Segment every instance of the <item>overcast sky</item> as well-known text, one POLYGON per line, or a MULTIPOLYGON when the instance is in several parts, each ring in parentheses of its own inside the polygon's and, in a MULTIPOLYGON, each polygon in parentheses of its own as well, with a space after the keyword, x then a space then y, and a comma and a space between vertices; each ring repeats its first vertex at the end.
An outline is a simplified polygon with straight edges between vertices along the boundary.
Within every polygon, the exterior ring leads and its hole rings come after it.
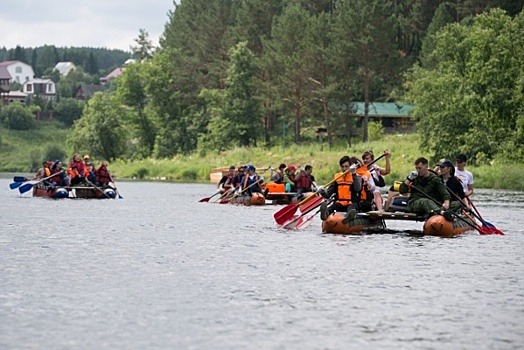
POLYGON ((168 11, 174 11, 173 0, 91 0, 87 1, 67 0, 0 0, 0 27, 2 31, 0 38, 0 47, 14 48, 18 45, 25 47, 36 47, 46 45, 54 45, 58 47, 91 47, 115 49, 130 51, 130 47, 135 45, 134 39, 138 37, 139 29, 144 28, 148 33, 155 46, 164 30, 164 26, 168 19, 168 11))

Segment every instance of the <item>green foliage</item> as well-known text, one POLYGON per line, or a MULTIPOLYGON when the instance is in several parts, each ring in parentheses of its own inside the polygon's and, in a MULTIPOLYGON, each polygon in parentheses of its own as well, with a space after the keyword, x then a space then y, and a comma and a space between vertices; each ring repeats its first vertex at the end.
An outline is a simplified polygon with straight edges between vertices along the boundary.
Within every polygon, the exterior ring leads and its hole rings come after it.
POLYGON ((518 16, 513 20, 501 10, 494 10, 477 17, 473 25, 466 27, 457 24, 445 27, 435 35, 435 48, 428 57, 436 65, 422 68, 416 67, 407 78, 414 82, 408 96, 415 106, 414 115, 419 121, 417 128, 427 137, 423 144, 424 149, 431 150, 435 157, 462 152, 471 155, 472 161, 489 162, 502 153, 511 153, 520 160, 524 160, 519 152, 514 152, 515 146, 522 142, 522 135, 519 127, 520 113, 524 108, 520 87, 522 79, 522 57, 524 57, 524 40, 521 34, 524 23, 524 16, 518 16))
POLYGON ((97 92, 88 102, 83 115, 75 124, 73 132, 68 139, 68 143, 75 151, 86 152, 97 158, 108 160, 112 160, 121 156, 124 154, 127 140, 125 127, 123 123, 127 118, 127 111, 122 107, 117 99, 110 94, 97 92))
POLYGON ((381 122, 377 121, 378 122, 373 122, 369 123, 368 129, 369 135, 369 141, 378 141, 382 139, 384 135, 384 128, 381 122))
POLYGON ((0 116, 0 119, 5 127, 15 130, 28 130, 36 128, 36 123, 35 116, 26 108, 22 104, 18 102, 14 102, 2 108, 0 116))
POLYGON ((43 159, 40 161, 49 160, 60 160, 67 159, 67 154, 65 150, 64 149, 62 144, 58 144, 52 143, 47 145, 44 149, 43 155, 43 159))
POLYGON ((85 104, 83 101, 78 100, 71 98, 63 98, 55 105, 54 109, 56 113, 55 116, 56 119, 62 122, 67 126, 72 126, 74 122, 80 118, 85 104))

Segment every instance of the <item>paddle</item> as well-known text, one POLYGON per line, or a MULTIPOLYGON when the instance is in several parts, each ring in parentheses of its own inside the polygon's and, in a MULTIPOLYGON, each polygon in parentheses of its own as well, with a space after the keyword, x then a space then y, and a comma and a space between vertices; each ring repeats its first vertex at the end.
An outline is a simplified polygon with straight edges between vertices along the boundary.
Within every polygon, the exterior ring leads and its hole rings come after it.
MULTIPOLYGON (((477 225, 471 222, 469 222, 451 210, 447 210, 446 212, 448 212, 471 227, 475 229, 481 234, 492 234, 492 232, 487 230, 483 227, 477 225)), ((431 200, 436 204, 441 207, 442 207, 442 203, 430 196, 430 195, 419 189, 411 183, 410 182, 409 188, 414 189, 419 193, 431 200)))
MULTIPOLYGON (((277 224, 281 226, 292 220, 295 216, 295 214, 299 207, 314 197, 315 197, 318 192, 318 190, 300 202, 296 203, 290 204, 281 209, 274 214, 274 218, 277 224)), ((349 169, 323 186, 323 188, 327 188, 339 178, 347 174, 350 170, 349 169)), ((367 168, 385 156, 385 153, 369 164, 361 166, 359 169, 363 167, 367 168)))
MULTIPOLYGON (((107 193, 100 188, 98 187, 93 183, 87 179, 87 176, 85 179, 87 183, 94 187, 97 190, 103 194, 109 199, 112 199, 107 193)), ((116 192, 116 189, 115 190, 116 192)))
POLYGON ((220 193, 220 190, 217 191, 212 195, 210 197, 206 197, 199 200, 199 202, 209 202, 209 200, 215 196, 220 193))
POLYGON ((294 228, 298 228, 299 224, 299 220, 312 211, 320 206, 325 199, 321 196, 316 196, 298 208, 293 216, 290 220, 280 225, 287 229, 294 228), (295 226, 295 222, 297 225, 295 226))
POLYGON ((119 199, 123 199, 123 198, 120 194, 116 186, 116 184, 113 179, 111 174, 109 171, 107 172, 110 179, 113 184, 115 191, 118 196, 119 199))
POLYGON ((9 185, 10 189, 12 189, 12 190, 17 188, 21 186, 24 183, 22 182, 14 182, 9 185))
POLYGON ((14 176, 13 181, 16 182, 25 182, 30 180, 25 177, 19 176, 14 176))
MULTIPOLYGON (((477 215, 474 214, 476 213, 471 212, 472 215, 477 219, 482 222, 483 226, 482 225, 483 234, 495 234, 504 235, 504 233, 492 225, 490 224, 488 225, 482 218, 478 212, 478 211, 473 205, 473 204, 467 195, 466 197, 470 203, 477 213, 477 215)), ((458 200, 462 207, 463 208, 462 213, 469 218, 472 219, 468 213, 467 214, 467 209, 468 209, 466 205, 460 198, 457 194, 453 192, 450 188, 446 186, 448 190, 448 192, 458 200)))
POLYGON ((481 221, 484 226, 492 228, 495 232, 494 233, 503 235, 504 233, 489 222, 484 220, 482 216, 480 214, 478 210, 469 197, 466 197, 469 203, 477 214, 476 217, 481 221))
POLYGON ((41 179, 37 181, 31 181, 20 186, 19 189, 20 194, 22 194, 32 189, 34 185, 51 178, 64 171, 63 169, 61 172, 53 174, 47 177, 41 179))
POLYGON ((286 229, 299 229, 304 228, 309 226, 310 222, 320 211, 320 209, 311 215, 308 215, 309 213, 321 205, 324 200, 323 196, 318 196, 314 199, 305 204, 309 204, 305 212, 303 212, 298 216, 297 216, 290 221, 281 226, 286 229), (315 202, 315 205, 311 205, 310 202, 315 202))
POLYGON ((223 193, 220 197, 216 199, 213 203, 217 203, 218 202, 222 200, 220 199, 222 199, 233 192, 234 192, 235 188, 234 187, 230 187, 228 190, 223 193))

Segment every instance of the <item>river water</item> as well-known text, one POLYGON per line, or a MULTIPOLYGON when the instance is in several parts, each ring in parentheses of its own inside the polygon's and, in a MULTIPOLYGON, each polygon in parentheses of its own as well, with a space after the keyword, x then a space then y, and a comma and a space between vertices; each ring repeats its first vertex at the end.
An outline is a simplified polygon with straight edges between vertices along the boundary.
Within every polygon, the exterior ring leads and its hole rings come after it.
POLYGON ((503 236, 481 236, 474 232, 456 238, 420 237, 421 223, 392 222, 387 233, 352 236, 321 234, 319 217, 306 230, 290 232, 277 228, 272 214, 282 206, 248 207, 197 202, 215 192, 213 185, 123 182, 117 184, 123 200, 50 200, 21 195, 7 187, 12 179, 0 179, 0 349, 522 349, 524 345, 524 193, 518 192, 477 190, 473 198, 482 216, 507 234, 503 236))

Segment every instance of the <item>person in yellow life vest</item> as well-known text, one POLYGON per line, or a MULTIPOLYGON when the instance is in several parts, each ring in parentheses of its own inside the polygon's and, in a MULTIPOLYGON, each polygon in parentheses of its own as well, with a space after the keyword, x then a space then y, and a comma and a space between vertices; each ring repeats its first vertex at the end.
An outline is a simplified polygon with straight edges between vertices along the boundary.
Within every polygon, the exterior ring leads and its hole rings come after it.
POLYGON ((359 212, 367 212, 372 210, 372 206, 374 198, 373 192, 374 192, 376 187, 371 174, 366 165, 356 157, 351 157, 350 160, 351 164, 356 164, 358 168, 357 168, 356 172, 358 176, 362 179, 362 188, 361 192, 357 194, 353 197, 353 201, 356 205, 356 210, 359 212))
POLYGON ((357 168, 356 164, 351 165, 350 159, 348 156, 344 156, 338 161, 341 168, 341 172, 334 175, 335 181, 327 188, 319 188, 318 193, 328 200, 334 194, 334 200, 332 204, 328 206, 326 202, 323 202, 320 209, 321 219, 324 220, 336 211, 339 212, 348 212, 344 223, 348 223, 356 217, 356 206, 353 200, 357 194, 361 192, 362 188, 362 181, 356 172, 357 168))

